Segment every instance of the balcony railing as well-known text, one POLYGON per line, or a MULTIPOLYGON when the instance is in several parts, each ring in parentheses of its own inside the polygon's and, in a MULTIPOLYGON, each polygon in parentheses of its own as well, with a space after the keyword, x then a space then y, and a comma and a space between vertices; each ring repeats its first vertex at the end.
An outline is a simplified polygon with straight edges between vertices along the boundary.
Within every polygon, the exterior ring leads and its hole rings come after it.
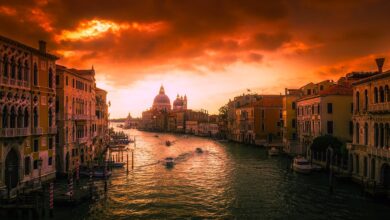
POLYGON ((43 129, 40 127, 37 127, 33 128, 33 134, 35 135, 39 135, 43 134, 43 129))
POLYGON ((369 111, 372 112, 390 112, 390 102, 386 103, 378 103, 370 105, 369 106, 369 111))
POLYGON ((0 137, 14 137, 29 136, 31 133, 29 128, 2 128, 4 129, 0 129, 0 137))
POLYGON ((372 147, 368 147, 367 150, 367 152, 373 156, 384 158, 385 158, 389 159, 390 157, 390 148, 380 148, 372 147))
POLYGON ((88 115, 76 114, 78 115, 73 115, 72 118, 73 116, 73 120, 87 120, 91 117, 88 115))
POLYGON ((51 134, 56 134, 57 132, 57 127, 49 127, 48 129, 48 133, 51 134))
POLYGON ((30 84, 26 81, 22 80, 18 80, 11 78, 6 77, 2 77, 2 80, 1 78, 0 84, 2 84, 8 86, 26 87, 30 86, 28 85, 30 84))
POLYGON ((90 137, 81 137, 83 138, 78 138, 76 139, 78 144, 82 144, 87 142, 89 138, 90 137))

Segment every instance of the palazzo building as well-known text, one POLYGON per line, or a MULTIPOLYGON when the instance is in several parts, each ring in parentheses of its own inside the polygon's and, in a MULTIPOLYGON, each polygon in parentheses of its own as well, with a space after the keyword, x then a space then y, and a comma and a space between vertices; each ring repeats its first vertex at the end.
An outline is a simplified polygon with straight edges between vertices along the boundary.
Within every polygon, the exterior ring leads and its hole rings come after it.
MULTIPOLYGON (((59 127, 56 146, 57 156, 57 172, 61 173, 65 173, 72 170, 77 166, 84 165, 93 160, 94 152, 94 139, 97 135, 96 116, 96 96, 95 73, 94 69, 84 70, 70 69, 63 66, 57 65, 57 123, 59 127)), ((100 105, 101 100, 98 99, 100 105)))
POLYGON ((390 88, 390 71, 382 72, 382 66, 385 59, 377 59, 378 68, 378 73, 370 77, 358 81, 353 84, 353 100, 354 104, 353 121, 353 142, 348 145, 349 153, 349 169, 355 179, 367 181, 383 187, 390 190, 390 88))
POLYGON ((46 51, 46 43, 43 41, 39 41, 39 49, 34 48, 7 38, 0 35, 0 149, 0 197, 12 198, 16 196, 18 191, 25 191, 34 190, 41 187, 42 182, 50 181, 55 178, 55 150, 54 145, 56 129, 55 116, 55 109, 56 91, 55 78, 56 68, 55 63, 58 58, 46 51))

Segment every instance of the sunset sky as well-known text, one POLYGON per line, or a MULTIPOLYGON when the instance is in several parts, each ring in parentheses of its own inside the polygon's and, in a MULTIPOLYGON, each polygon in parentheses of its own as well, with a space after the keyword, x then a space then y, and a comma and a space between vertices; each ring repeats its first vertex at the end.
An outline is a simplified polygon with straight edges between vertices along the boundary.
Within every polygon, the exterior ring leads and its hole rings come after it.
MULTIPOLYGON (((216 113, 219 107, 235 96, 244 93, 248 88, 255 92, 265 94, 278 94, 284 91, 284 87, 297 88, 311 81, 315 82, 326 79, 335 79, 351 71, 368 71, 376 69, 374 58, 381 56, 390 59, 390 1, 370 0, 287 1, 233 0, 119 0, 112 1, 104 0, 89 1, 82 0, 0 0, 0 34, 35 47, 39 39, 47 40, 49 52, 60 56, 59 64, 72 68, 87 69, 93 65, 96 71, 97 85, 108 91, 108 98, 112 104, 110 109, 111 117, 124 117, 129 111, 134 116, 140 116, 141 112, 151 106, 154 98, 162 83, 172 103, 177 94, 187 94, 189 109, 207 109, 211 113, 216 113)), ((383 69, 388 69, 388 61, 383 69)))

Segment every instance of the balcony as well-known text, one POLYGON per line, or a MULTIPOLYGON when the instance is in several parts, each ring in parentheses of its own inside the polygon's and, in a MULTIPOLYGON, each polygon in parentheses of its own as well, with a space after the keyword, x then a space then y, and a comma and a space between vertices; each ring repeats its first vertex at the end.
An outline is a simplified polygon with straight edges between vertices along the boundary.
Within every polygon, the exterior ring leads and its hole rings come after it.
POLYGON ((57 132, 57 127, 53 126, 55 127, 49 127, 48 129, 48 133, 51 134, 56 134, 57 132))
POLYGON ((29 84, 27 81, 21 80, 17 80, 12 78, 4 77, 3 77, 0 82, 0 84, 2 84, 6 86, 12 86, 28 88, 29 84))
POLYGON ((43 134, 43 129, 40 127, 36 127, 34 128, 33 129, 33 135, 39 135, 43 134))
POLYGON ((90 116, 88 115, 76 114, 78 115, 74 115, 72 116, 73 120, 86 120, 90 119, 90 116))
POLYGON ((76 140, 77 144, 82 144, 88 142, 89 138, 90 137, 85 136, 87 137, 77 138, 76 140))
POLYGON ((29 128, 5 128, 0 130, 0 137, 17 137, 28 136, 30 135, 30 131, 29 128))
POLYGON ((368 147, 367 149, 367 153, 373 156, 379 157, 381 158, 385 158, 389 159, 390 157, 390 148, 380 148, 372 147, 368 147))
POLYGON ((378 103, 370 105, 369 104, 369 109, 367 109, 371 112, 376 113, 385 113, 390 112, 390 102, 384 103, 378 103))

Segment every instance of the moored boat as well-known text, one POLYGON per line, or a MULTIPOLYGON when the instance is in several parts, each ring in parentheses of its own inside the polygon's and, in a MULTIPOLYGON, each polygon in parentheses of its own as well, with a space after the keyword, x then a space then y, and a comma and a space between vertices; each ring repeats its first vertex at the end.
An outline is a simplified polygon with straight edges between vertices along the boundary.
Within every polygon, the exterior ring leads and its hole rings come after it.
POLYGON ((312 171, 312 167, 309 161, 307 160, 303 157, 298 156, 293 159, 292 169, 297 172, 300 173, 304 173, 306 174, 311 172, 312 171))
POLYGON ((166 157, 168 158, 165 158, 165 165, 168 167, 172 167, 174 164, 174 158, 170 157, 166 157))
POLYGON ((196 148, 196 153, 203 153, 203 150, 200 148, 196 148))
POLYGON ((269 157, 270 156, 275 156, 279 155, 279 149, 275 148, 277 147, 272 147, 272 148, 268 150, 269 157))
POLYGON ((171 141, 168 140, 165 142, 166 146, 171 146, 171 141))

